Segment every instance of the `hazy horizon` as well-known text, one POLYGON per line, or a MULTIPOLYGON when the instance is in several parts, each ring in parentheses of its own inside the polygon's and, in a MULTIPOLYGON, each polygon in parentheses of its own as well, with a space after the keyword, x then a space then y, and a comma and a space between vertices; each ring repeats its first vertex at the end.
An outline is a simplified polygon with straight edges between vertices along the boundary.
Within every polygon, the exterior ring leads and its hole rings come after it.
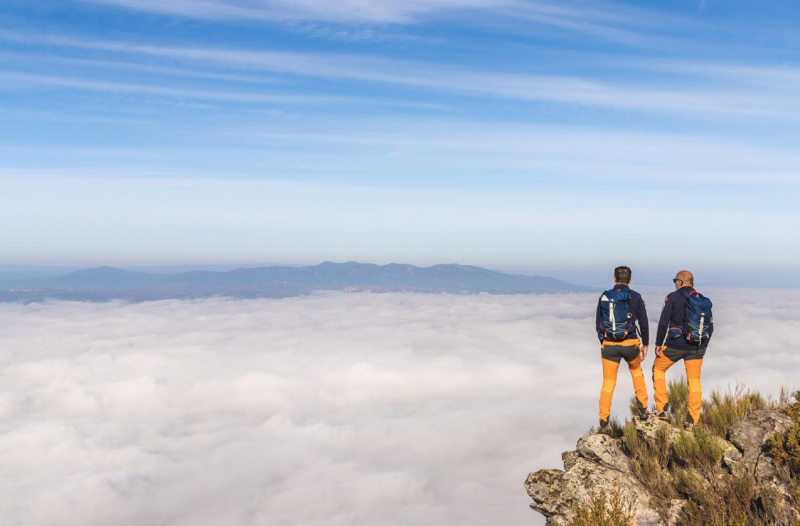
MULTIPOLYGON (((14 265, 0 264, 0 279, 29 274, 51 276, 55 277, 78 270, 108 266, 132 271, 158 273, 176 273, 200 270, 224 272, 241 268, 252 268, 276 266, 304 267, 317 265, 325 261, 308 264, 288 263, 225 264, 188 264, 99 265, 95 264, 75 265, 14 265)), ((800 270, 759 270, 749 269, 729 270, 693 268, 699 287, 773 288, 800 288, 800 270)), ((471 265, 509 274, 534 275, 550 277, 570 283, 595 287, 603 287, 612 285, 613 267, 602 269, 539 269, 484 267, 480 265, 471 265)), ((671 279, 677 271, 683 269, 642 270, 635 268, 633 286, 638 287, 669 286, 671 279)), ((392 261, 383 264, 397 263, 409 264, 413 263, 392 261)), ((380 265, 382 263, 366 262, 357 262, 380 265)), ((464 264, 451 262, 445 263, 436 264, 464 264)), ((416 265, 425 269, 425 265, 416 265)))

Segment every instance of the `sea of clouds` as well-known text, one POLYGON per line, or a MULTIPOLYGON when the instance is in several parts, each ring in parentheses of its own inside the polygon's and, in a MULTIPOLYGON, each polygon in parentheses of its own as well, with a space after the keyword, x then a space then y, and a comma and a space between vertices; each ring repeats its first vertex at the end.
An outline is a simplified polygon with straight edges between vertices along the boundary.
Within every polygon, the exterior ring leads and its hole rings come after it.
MULTIPOLYGON (((597 418, 597 398, 601 382, 599 348, 593 330, 596 294, 492 296, 328 293, 285 299, 80 303, 0 304, 0 525, 161 525, 165 526, 415 524, 543 524, 543 518, 529 509, 523 482, 529 470, 561 466, 560 457, 597 418)), ((717 329, 704 365, 703 390, 725 389, 739 382, 774 395, 784 386, 800 388, 800 299, 795 291, 707 290, 714 300, 717 329)), ((625 366, 621 367, 614 406, 616 415, 624 417, 633 388, 625 366)), ((643 290, 655 319, 666 289, 643 290)), ((679 363, 669 373, 674 379, 683 374, 679 363)))

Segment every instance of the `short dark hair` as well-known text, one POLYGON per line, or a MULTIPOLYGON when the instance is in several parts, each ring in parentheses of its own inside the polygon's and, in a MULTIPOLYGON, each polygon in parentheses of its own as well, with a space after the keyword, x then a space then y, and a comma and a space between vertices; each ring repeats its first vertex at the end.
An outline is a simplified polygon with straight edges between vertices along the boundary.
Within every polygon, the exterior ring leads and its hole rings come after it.
POLYGON ((616 282, 625 284, 630 283, 631 279, 631 275, 632 273, 630 268, 626 266, 620 266, 615 268, 614 273, 614 277, 616 282))

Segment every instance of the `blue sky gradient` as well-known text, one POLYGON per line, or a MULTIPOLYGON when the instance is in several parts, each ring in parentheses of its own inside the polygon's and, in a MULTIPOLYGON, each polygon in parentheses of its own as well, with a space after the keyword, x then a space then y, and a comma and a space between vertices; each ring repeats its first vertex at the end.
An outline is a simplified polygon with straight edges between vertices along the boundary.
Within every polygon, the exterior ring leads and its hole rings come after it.
POLYGON ((0 18, 0 263, 76 264, 255 263, 262 261, 296 264, 341 260, 426 264, 456 262, 506 269, 591 269, 623 262, 642 269, 798 270, 800 86, 798 7, 791 2, 678 1, 666 3, 481 0, 244 1, 240 0, 41 0, 2 2, 0 18))

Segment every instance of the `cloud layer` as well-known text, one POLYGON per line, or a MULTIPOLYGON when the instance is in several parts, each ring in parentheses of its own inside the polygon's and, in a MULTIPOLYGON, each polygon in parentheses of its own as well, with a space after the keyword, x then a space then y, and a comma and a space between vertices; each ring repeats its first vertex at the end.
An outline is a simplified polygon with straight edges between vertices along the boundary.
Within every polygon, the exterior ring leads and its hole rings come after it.
MULTIPOLYGON (((0 460, 0 522, 11 524, 215 525, 220 524, 511 524, 544 522, 528 509, 522 482, 529 470, 559 466, 559 457, 596 418, 596 398, 600 383, 599 355, 592 331, 594 295, 537 296, 353 295, 337 293, 279 300, 234 301, 221 299, 141 303, 0 305, 5 325, 0 361, 0 445, 5 453, 0 460)), ((704 389, 725 388, 739 380, 771 393, 788 384, 800 364, 796 349, 800 341, 800 302, 792 292, 708 291, 715 301, 718 329, 704 369, 704 389)), ((632 390, 626 372, 621 370, 614 412, 623 414, 632 390)), ((653 289, 644 294, 652 306, 667 290, 653 289)))

